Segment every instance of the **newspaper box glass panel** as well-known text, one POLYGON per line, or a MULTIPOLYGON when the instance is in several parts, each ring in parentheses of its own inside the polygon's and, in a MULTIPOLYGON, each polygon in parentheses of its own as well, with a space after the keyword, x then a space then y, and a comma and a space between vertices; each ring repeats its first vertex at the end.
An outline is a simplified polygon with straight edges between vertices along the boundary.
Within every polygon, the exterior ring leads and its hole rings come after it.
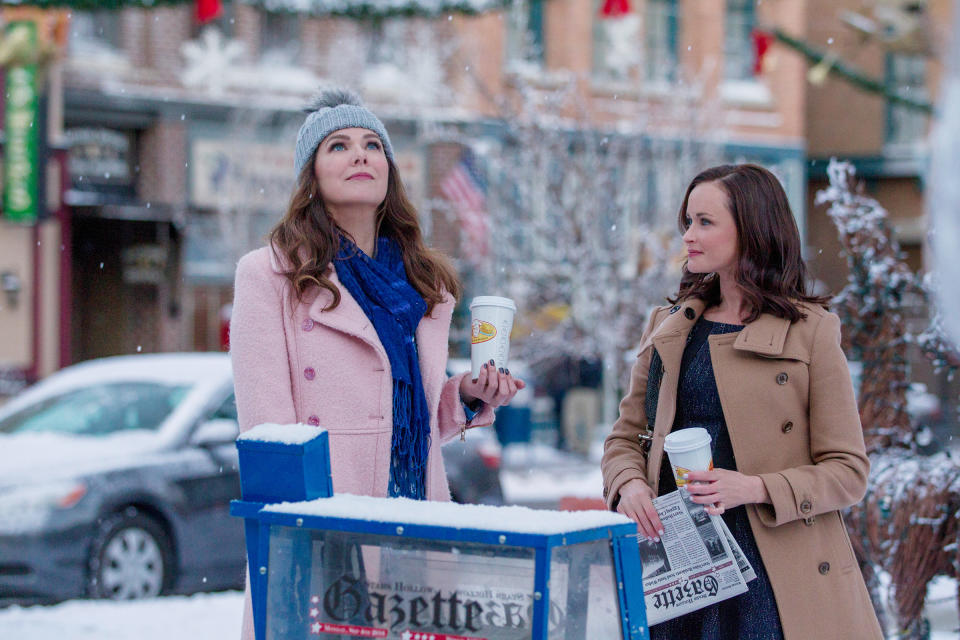
POLYGON ((560 640, 622 639, 621 620, 610 540, 595 540, 589 542, 553 548, 552 552, 549 590, 550 596, 549 618, 550 628, 549 638, 560 640))
MULTIPOLYGON (((362 638, 460 640, 522 640, 531 638, 535 592, 535 550, 528 547, 396 537, 376 534, 276 526, 270 529, 267 611, 267 640, 302 638, 362 638)), ((552 549, 549 591, 549 638, 559 640, 622 639, 619 609, 610 541, 597 540, 552 549)))

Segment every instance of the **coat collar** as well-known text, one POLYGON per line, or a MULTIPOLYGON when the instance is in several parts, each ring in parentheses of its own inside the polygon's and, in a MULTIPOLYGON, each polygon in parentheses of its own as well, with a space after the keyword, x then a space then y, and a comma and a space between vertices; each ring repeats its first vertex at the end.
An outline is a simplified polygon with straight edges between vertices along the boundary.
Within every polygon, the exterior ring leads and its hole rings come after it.
MULTIPOLYGON (((651 339, 664 361, 669 353, 677 358, 682 354, 686 338, 696 321, 704 312, 705 302, 699 299, 691 299, 670 308, 666 317, 653 332, 651 339)), ((766 356, 780 356, 783 352, 787 334, 791 324, 790 320, 763 313, 754 321, 748 324, 739 333, 733 345, 735 349, 755 353, 766 356)))

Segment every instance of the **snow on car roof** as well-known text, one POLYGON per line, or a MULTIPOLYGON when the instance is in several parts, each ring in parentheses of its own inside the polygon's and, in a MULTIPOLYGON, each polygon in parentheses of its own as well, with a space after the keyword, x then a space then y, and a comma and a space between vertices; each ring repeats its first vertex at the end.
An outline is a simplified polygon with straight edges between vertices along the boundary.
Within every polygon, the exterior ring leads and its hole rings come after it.
POLYGON ((607 511, 559 511, 539 510, 518 506, 469 505, 448 502, 419 501, 406 498, 382 498, 344 494, 339 494, 332 497, 300 502, 289 502, 267 505, 264 511, 312 516, 345 518, 372 521, 392 522, 520 533, 561 534, 587 529, 632 523, 630 519, 621 514, 607 511))
POLYGON ((166 384, 192 386, 199 382, 216 384, 230 379, 231 365, 229 355, 225 353, 166 353, 116 356, 90 360, 66 367, 27 389, 12 399, 0 409, 0 415, 5 415, 41 398, 59 394, 76 388, 117 381, 156 382, 166 384))
POLYGON ((116 378, 152 380, 176 383, 190 383, 213 376, 227 374, 231 371, 229 354, 224 353, 164 353, 160 354, 125 355, 102 358, 86 361, 70 366, 51 376, 50 380, 57 378, 64 379, 75 376, 88 380, 92 378, 112 379, 116 378))

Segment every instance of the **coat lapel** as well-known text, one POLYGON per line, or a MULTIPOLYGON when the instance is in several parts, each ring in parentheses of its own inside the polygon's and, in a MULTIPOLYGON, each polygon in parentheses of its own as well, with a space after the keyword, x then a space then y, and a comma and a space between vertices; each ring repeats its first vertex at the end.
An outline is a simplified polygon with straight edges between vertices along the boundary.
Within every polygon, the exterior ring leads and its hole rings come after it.
MULTIPOLYGON (((659 355, 663 364, 663 373, 658 398, 656 416, 654 422, 654 436, 661 439, 671 432, 676 412, 676 405, 680 366, 687 337, 704 308, 704 303, 697 299, 693 299, 672 307, 668 315, 654 331, 651 340, 659 355)), ((659 459, 651 461, 649 473, 653 475, 653 483, 659 478, 659 459)), ((662 452, 662 443, 657 442, 658 448, 662 452)))
MULTIPOLYGON (((316 297, 309 304, 307 315, 315 322, 359 339, 373 347, 386 362, 387 356, 374 327, 356 301, 338 279, 335 268, 331 268, 328 276, 330 281, 341 292, 340 303, 336 308, 326 309, 333 302, 333 294, 325 288, 317 287, 316 297)), ((270 253, 271 268, 278 273, 283 273, 285 270, 272 247, 270 253)))
POLYGON ((349 292, 340 282, 334 268, 328 277, 331 282, 340 292, 340 303, 336 308, 326 309, 333 302, 333 295, 329 290, 321 288, 308 310, 308 316, 315 321, 333 329, 360 339, 374 348, 385 358, 386 354, 375 328, 359 305, 349 292))

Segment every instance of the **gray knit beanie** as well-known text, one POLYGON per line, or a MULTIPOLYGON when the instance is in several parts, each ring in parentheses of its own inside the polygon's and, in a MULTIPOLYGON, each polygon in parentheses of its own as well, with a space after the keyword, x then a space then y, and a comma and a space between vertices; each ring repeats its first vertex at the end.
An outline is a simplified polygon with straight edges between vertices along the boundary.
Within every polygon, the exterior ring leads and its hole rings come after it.
POLYGON ((298 175, 322 140, 335 131, 355 127, 369 129, 380 137, 386 157, 393 162, 394 158, 391 142, 383 123, 368 109, 364 106, 359 96, 348 89, 328 89, 321 92, 308 108, 309 113, 298 134, 295 152, 295 168, 298 175))

